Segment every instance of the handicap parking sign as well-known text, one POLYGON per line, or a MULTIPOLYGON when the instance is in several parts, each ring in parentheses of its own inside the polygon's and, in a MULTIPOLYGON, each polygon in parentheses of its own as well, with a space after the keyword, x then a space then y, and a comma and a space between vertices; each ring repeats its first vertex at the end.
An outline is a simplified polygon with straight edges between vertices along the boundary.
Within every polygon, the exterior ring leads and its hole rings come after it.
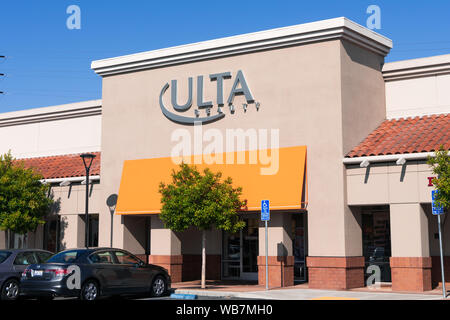
POLYGON ((270 209, 269 200, 262 200, 261 203, 261 221, 269 221, 270 219, 270 209))
POLYGON ((433 190, 432 193, 432 214, 435 215, 440 215, 444 214, 444 210, 443 206, 440 206, 435 202, 436 196, 438 192, 437 190, 433 190))

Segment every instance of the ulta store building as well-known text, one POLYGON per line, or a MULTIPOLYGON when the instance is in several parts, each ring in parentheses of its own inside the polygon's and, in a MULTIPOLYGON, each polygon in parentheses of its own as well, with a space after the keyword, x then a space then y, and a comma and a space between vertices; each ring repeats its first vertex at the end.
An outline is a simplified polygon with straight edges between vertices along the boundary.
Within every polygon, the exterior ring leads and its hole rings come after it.
MULTIPOLYGON (((207 279, 253 280, 265 285, 265 234, 261 214, 261 200, 270 200, 270 219, 268 231, 269 287, 280 287, 306 281, 310 288, 332 288, 345 289, 366 286, 367 267, 375 265, 380 269, 379 281, 391 283, 394 290, 427 291, 439 284, 437 222, 431 212, 431 171, 426 162, 427 155, 442 145, 450 149, 450 96, 445 88, 450 84, 450 55, 384 64, 384 59, 392 47, 392 41, 345 18, 327 20, 95 61, 91 67, 102 79, 102 100, 0 115, 0 134, 16 133, 16 138, 0 147, 11 149, 18 159, 43 171, 57 162, 60 171, 43 174, 60 206, 51 215, 54 226, 48 224, 29 236, 27 246, 48 246, 44 240, 53 239, 55 250, 84 246, 84 192, 82 163, 77 162, 77 154, 88 151, 97 153, 94 182, 91 186, 91 245, 124 248, 150 262, 167 268, 174 282, 199 279, 201 262, 201 233, 193 228, 180 233, 167 229, 159 217, 160 207, 159 182, 170 182, 170 173, 182 161, 229 175, 236 186, 241 186, 247 204, 240 214, 246 225, 240 232, 233 234, 214 229, 207 231, 207 279), (34 130, 50 134, 55 128, 81 125, 92 133, 77 137, 73 132, 28 146, 20 139, 34 130)), ((449 227, 444 225, 445 243, 450 243, 449 227)))

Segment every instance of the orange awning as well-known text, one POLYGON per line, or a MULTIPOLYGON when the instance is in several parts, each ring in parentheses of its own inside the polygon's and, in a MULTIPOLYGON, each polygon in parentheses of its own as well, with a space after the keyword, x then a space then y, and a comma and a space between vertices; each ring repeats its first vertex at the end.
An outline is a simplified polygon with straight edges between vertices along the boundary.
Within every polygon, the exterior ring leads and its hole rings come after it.
MULTIPOLYGON (((221 171, 223 178, 232 177, 234 187, 242 186, 242 200, 247 199, 247 210, 260 210, 261 200, 270 200, 270 210, 297 209, 305 208, 307 190, 303 190, 306 183, 306 146, 299 146, 265 150, 263 151, 272 156, 278 150, 278 166, 272 165, 272 174, 261 174, 271 165, 259 163, 262 161, 252 161, 256 164, 249 164, 249 158, 251 151, 236 152, 216 155, 216 158, 222 156, 226 164, 196 164, 197 168, 202 171, 206 166, 214 172, 221 171), (245 155, 245 164, 236 163, 239 156, 245 155), (235 159, 234 164, 229 164, 230 156, 235 159)), ((116 214, 122 215, 129 214, 158 214, 161 208, 159 188, 160 182, 171 183, 172 169, 178 170, 178 166, 171 157, 134 160, 128 160, 124 162, 116 210, 116 214)), ((194 158, 199 156, 193 156, 183 159, 186 163, 194 158)), ((276 157, 272 157, 272 162, 276 161, 276 157)))

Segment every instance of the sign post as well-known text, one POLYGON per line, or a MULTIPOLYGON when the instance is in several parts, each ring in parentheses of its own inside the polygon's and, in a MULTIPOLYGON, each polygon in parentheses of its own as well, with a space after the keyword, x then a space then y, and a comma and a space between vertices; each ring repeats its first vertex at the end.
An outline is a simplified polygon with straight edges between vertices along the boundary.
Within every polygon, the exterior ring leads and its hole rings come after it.
POLYGON ((268 290, 269 289, 268 284, 268 222, 270 219, 270 209, 269 200, 262 200, 261 203, 261 221, 265 221, 265 276, 266 290, 268 290))
POLYGON ((436 196, 438 191, 433 189, 432 194, 432 213, 433 215, 437 215, 438 223, 439 237, 440 249, 441 271, 443 294, 444 300, 446 297, 446 290, 445 281, 444 266, 443 253, 442 236, 441 225, 441 221, 440 217, 444 214, 444 209, 443 207, 438 205, 435 201, 436 196))

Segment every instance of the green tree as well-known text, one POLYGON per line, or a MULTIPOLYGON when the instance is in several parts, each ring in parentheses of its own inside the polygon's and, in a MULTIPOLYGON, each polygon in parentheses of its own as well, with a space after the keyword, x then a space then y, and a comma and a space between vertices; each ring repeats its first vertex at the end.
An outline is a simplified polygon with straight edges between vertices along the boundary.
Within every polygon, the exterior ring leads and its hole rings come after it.
POLYGON ((245 201, 240 200, 242 189, 233 187, 231 177, 221 181, 222 174, 220 172, 214 173, 207 169, 200 173, 195 166, 190 166, 186 164, 181 164, 178 171, 172 170, 172 183, 168 184, 160 183, 159 191, 162 195, 161 199, 162 207, 160 217, 166 227, 174 231, 180 232, 185 230, 190 227, 194 227, 198 229, 202 232, 202 257, 201 286, 205 289, 206 253, 206 230, 210 230, 212 227, 234 233, 243 228, 245 224, 239 217, 238 212, 245 205, 245 201))
POLYGON ((42 176, 36 173, 30 168, 25 168, 22 162, 16 160, 12 157, 10 151, 9 153, 0 156, 0 229, 21 234, 36 230, 37 226, 44 223, 43 217, 46 215, 53 201, 48 196, 49 186, 41 183, 42 176))
POLYGON ((438 191, 436 199, 436 203, 441 206, 445 208, 450 208, 450 160, 449 151, 444 149, 444 145, 441 145, 438 151, 435 152, 435 157, 429 157, 427 163, 433 168, 433 173, 438 176, 432 180, 433 184, 438 191))

